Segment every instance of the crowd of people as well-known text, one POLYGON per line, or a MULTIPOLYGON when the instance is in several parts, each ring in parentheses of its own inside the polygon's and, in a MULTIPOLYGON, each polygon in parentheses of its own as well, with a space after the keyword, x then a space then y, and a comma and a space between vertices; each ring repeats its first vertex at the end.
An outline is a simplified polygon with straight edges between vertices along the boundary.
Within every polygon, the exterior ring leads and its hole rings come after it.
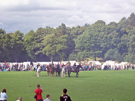
MULTIPOLYGON (((40 65, 41 71, 45 71, 47 70, 47 66, 48 64, 43 63, 41 64, 37 62, 36 64, 33 64, 33 62, 29 62, 25 63, 0 63, 0 71, 26 71, 37 70, 40 65)), ((82 68, 80 68, 80 71, 85 71, 90 70, 88 71, 99 70, 123 70, 121 69, 125 70, 127 69, 128 71, 130 67, 132 71, 133 69, 134 71, 134 65, 113 65, 113 66, 110 64, 103 65, 89 64, 81 64, 82 68)), ((64 64, 67 68, 70 66, 63 63, 59 63, 59 61, 57 64, 53 64, 53 68, 57 68, 58 64, 60 67, 61 70, 64 64)), ((71 69, 72 68, 75 67, 70 65, 71 69)), ((76 61, 75 63, 77 63, 76 61)))
MULTIPOLYGON (((38 63, 34 65, 35 64, 29 63, 25 64, 21 63, 23 64, 19 63, 13 63, 15 64, 9 63, 0 63, 0 71, 30 71, 34 70, 35 71, 36 69, 36 72, 39 66, 41 69, 41 71, 47 71, 47 68, 48 64, 42 64, 38 63)), ((57 63, 58 64, 53 64, 53 68, 57 68, 59 65, 59 67, 62 71, 63 66, 66 66, 68 69, 69 65, 65 65, 63 62, 63 64, 57 63)), ((86 70, 85 66, 82 66, 84 67, 80 70, 86 70)), ((73 68, 75 67, 71 66, 69 66, 73 68)))
MULTIPOLYGON (((41 87, 38 83, 37 85, 37 89, 35 89, 35 94, 37 94, 33 97, 37 100, 36 101, 52 101, 50 100, 50 96, 51 95, 47 94, 45 99, 43 100, 42 93, 43 92, 42 85, 41 87)), ((64 88, 63 90, 63 94, 64 95, 60 96, 60 101, 72 101, 69 95, 67 95, 67 89, 64 88)), ((7 101, 8 95, 7 97, 6 90, 5 88, 4 88, 1 93, 0 96, 0 101, 7 101)), ((15 101, 22 101, 22 97, 19 97, 18 100, 15 101)))

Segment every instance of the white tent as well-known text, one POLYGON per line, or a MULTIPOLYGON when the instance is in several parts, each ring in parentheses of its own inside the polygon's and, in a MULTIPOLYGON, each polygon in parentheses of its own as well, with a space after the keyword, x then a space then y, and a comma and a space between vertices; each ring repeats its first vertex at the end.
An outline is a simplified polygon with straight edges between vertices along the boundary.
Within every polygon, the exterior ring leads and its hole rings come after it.
POLYGON ((121 62, 120 64, 123 70, 125 68, 123 67, 129 65, 129 63, 127 62, 121 62))
POLYGON ((77 66, 78 64, 79 66, 79 63, 75 61, 68 61, 72 64, 70 65, 73 66, 75 62, 77 66))
POLYGON ((88 64, 95 65, 100 65, 102 64, 98 61, 88 61, 88 64))
POLYGON ((114 69, 116 64, 118 64, 114 61, 107 61, 102 65, 102 69, 104 69, 105 65, 110 65, 112 70, 113 69, 114 69))

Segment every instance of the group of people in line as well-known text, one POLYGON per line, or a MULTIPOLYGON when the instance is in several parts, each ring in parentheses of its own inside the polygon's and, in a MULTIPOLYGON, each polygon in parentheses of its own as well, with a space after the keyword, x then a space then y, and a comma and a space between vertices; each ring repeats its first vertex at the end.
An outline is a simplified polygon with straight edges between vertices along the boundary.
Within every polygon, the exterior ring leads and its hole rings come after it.
MULTIPOLYGON (((37 85, 37 89, 35 89, 35 94, 37 94, 33 97, 37 100, 35 101, 52 101, 50 99, 50 95, 48 94, 46 95, 46 99, 43 100, 42 95, 42 91, 43 93, 42 85, 41 87, 38 83, 37 85), (36 97, 35 98, 35 96, 36 96, 36 97)), ((67 89, 64 88, 63 90, 63 94, 64 95, 60 96, 60 101, 72 101, 69 95, 67 95, 67 89)), ((6 89, 4 88, 0 94, 0 101, 8 101, 6 100, 8 97, 6 93, 6 89)), ((15 101, 22 101, 22 97, 20 97, 15 101)))
MULTIPOLYGON (((46 64, 42 64, 36 63, 38 64, 34 65, 31 63, 27 63, 27 65, 21 64, 15 63, 17 64, 12 64, 12 65, 9 63, 2 63, 4 64, 0 63, 0 71, 30 71, 34 70, 35 71, 36 69, 36 72, 39 66, 41 69, 41 71, 47 71, 47 67, 50 65, 53 65, 54 70, 55 69, 58 67, 59 67, 61 71, 62 69, 65 65, 68 70, 68 67, 74 68, 75 67, 77 66, 71 66, 68 64, 63 64, 65 63, 60 64, 62 63, 54 64, 53 63, 48 65, 46 64)), ((82 69, 79 70, 86 70, 86 68, 84 65, 82 69)), ((73 64, 76 65, 76 63, 73 64)))
MULTIPOLYGON (((39 64, 35 65, 31 62, 30 62, 26 64, 20 63, 13 64, 11 63, 0 63, 0 71, 26 71, 37 70, 37 67, 40 66, 42 72, 43 71, 47 71, 47 64, 39 64)), ((86 64, 81 64, 82 68, 80 68, 80 71, 85 71, 90 70, 88 71, 98 70, 102 70, 100 69, 107 70, 113 70, 111 69, 116 70, 120 70, 125 69, 123 70, 127 69, 127 71, 130 67, 133 71, 134 67, 134 65, 130 66, 131 65, 124 66, 124 68, 120 66, 116 66, 112 68, 111 65, 106 65, 102 66, 104 65, 100 65, 86 64)), ((64 64, 60 64, 59 63, 57 64, 53 64, 55 65, 52 67, 56 68, 57 66, 59 64, 60 68, 61 69, 62 69, 62 65, 64 64)), ((70 65, 66 65, 68 69, 68 67, 70 65)))

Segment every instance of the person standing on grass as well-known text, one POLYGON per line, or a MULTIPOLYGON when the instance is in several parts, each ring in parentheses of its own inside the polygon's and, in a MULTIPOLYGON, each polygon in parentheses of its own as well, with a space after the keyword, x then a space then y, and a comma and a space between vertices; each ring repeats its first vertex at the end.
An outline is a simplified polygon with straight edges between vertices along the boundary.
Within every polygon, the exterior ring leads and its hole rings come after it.
POLYGON ((44 101, 52 101, 50 99, 50 95, 45 96, 48 98, 44 99, 44 101))
POLYGON ((6 89, 3 89, 3 90, 0 95, 1 97, 0 96, 0 101, 7 101, 6 98, 8 97, 6 93, 6 89))
POLYGON ((67 89, 63 89, 63 94, 64 95, 60 96, 60 101, 73 101, 69 98, 71 97, 66 94, 67 93, 67 89))
POLYGON ((42 93, 43 92, 42 88, 38 83, 37 88, 36 90, 35 88, 35 92, 37 96, 37 97, 36 101, 43 101, 42 96, 41 92, 42 93))

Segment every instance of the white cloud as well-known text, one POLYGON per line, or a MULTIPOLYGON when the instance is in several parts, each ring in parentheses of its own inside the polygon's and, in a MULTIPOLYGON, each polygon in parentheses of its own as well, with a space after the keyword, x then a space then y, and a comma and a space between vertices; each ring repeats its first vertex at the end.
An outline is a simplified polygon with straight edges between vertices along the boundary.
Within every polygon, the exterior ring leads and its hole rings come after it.
POLYGON ((62 23, 67 24, 65 25, 71 27, 79 25, 81 26, 85 24, 86 23, 92 24, 96 22, 98 20, 102 20, 106 22, 107 24, 114 21, 116 22, 120 21, 120 19, 124 17, 129 17, 130 13, 134 13, 135 6, 135 1, 133 0, 0 0, 1 1, 0 6, 0 28, 4 29, 7 32, 13 32, 17 30, 21 30, 22 32, 26 33, 32 29, 36 30, 37 28, 42 27, 50 26, 51 27, 57 27, 62 23))
POLYGON ((1 25, 4 23, 0 22, 0 26, 1 25))

